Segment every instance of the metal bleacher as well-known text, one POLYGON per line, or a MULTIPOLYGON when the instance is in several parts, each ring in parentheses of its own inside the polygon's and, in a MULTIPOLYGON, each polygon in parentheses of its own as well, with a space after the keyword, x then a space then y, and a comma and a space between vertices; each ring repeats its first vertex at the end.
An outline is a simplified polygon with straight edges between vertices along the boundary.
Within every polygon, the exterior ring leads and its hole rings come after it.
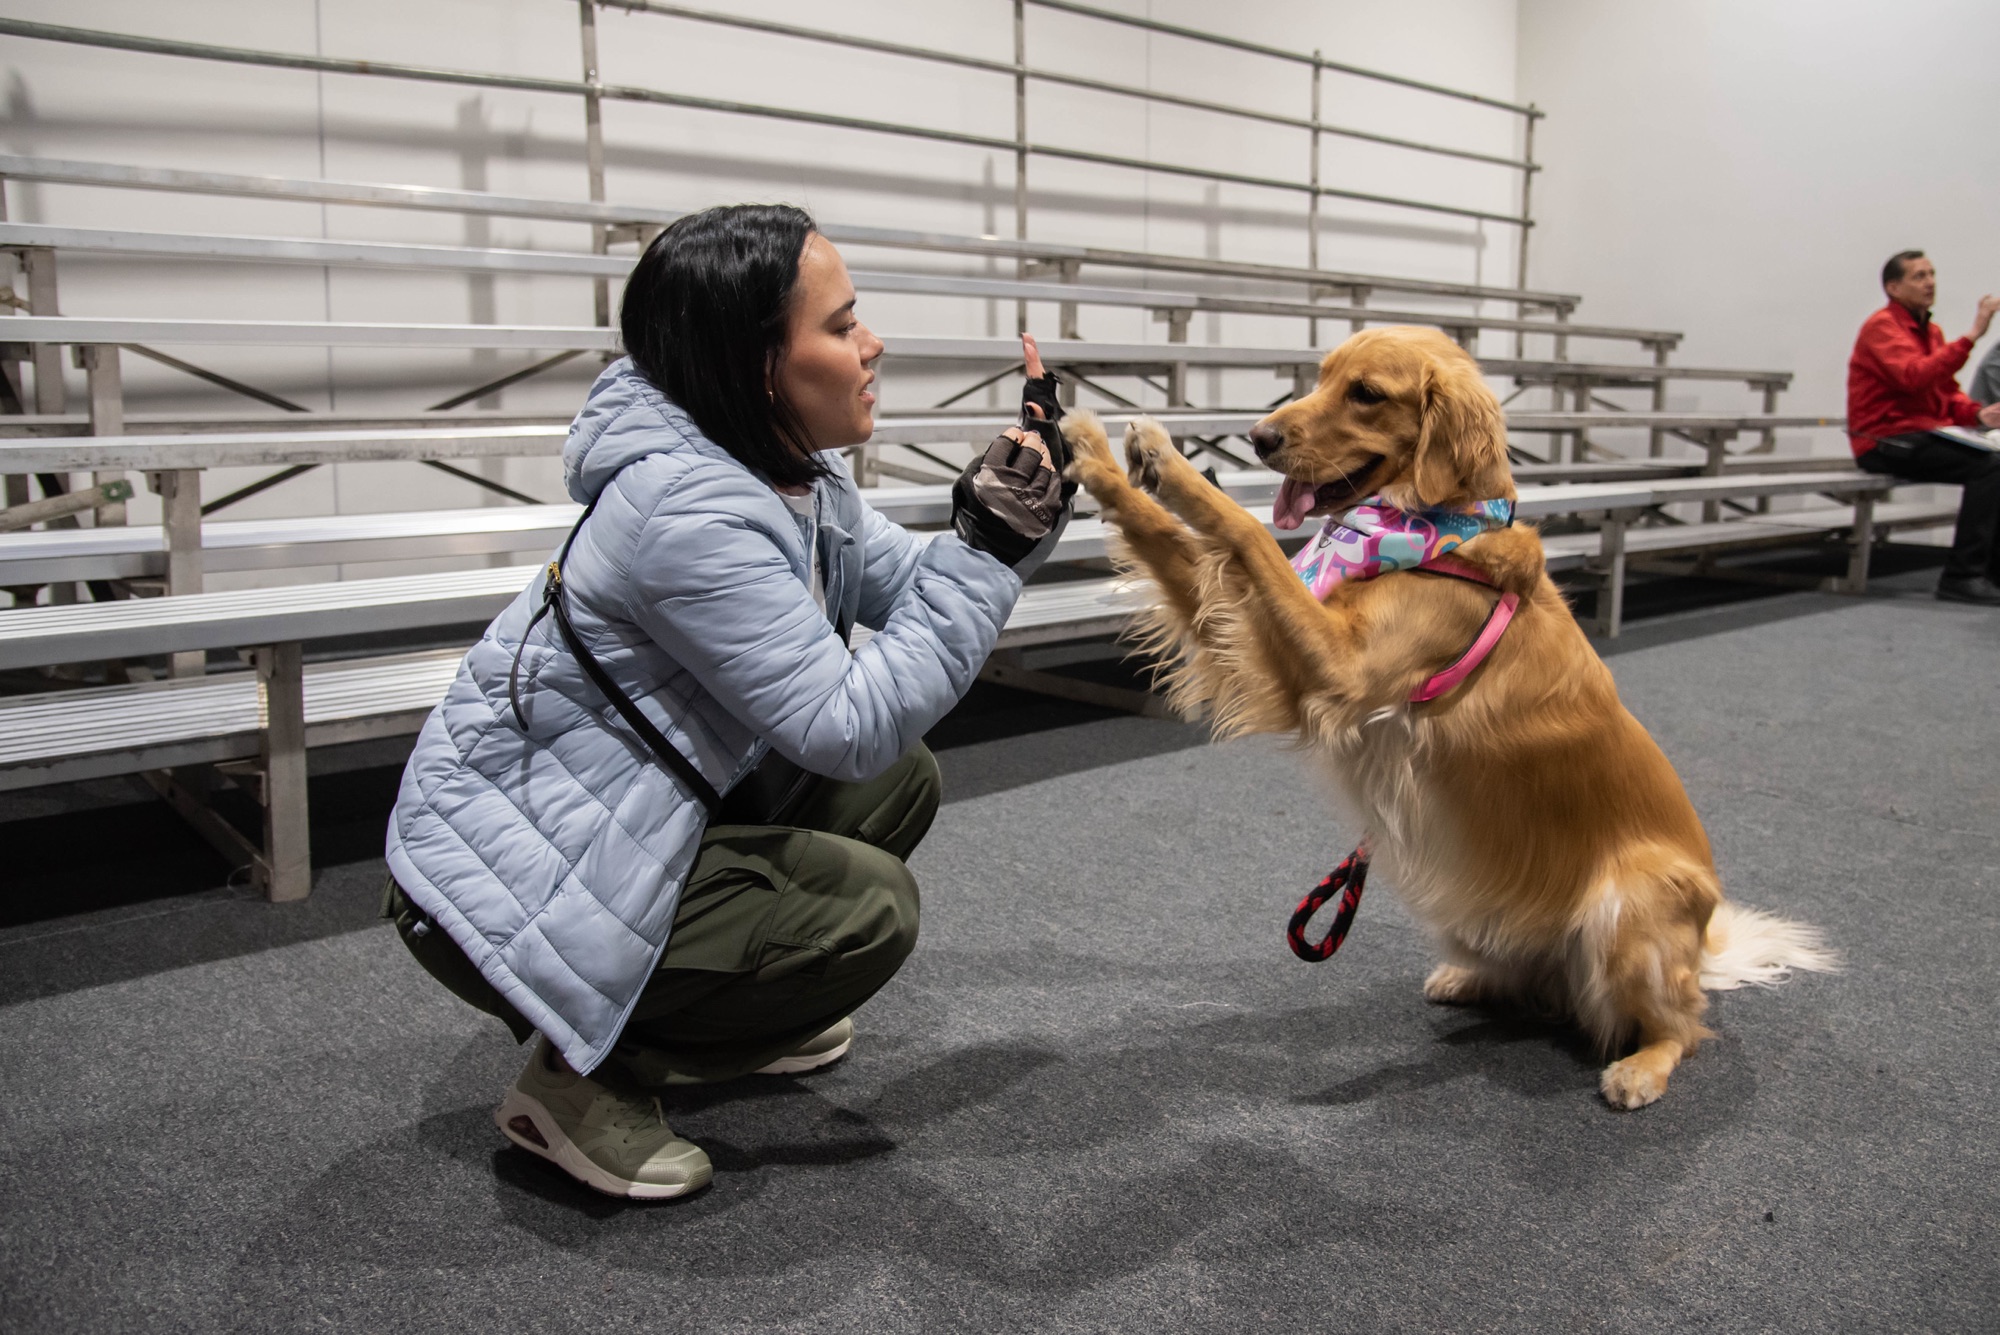
MULTIPOLYGON (((539 557, 575 522, 576 505, 512 490, 458 464, 558 454, 566 418, 462 407, 533 375, 617 353, 609 296, 643 244, 681 210, 605 197, 601 127, 591 115, 588 200, 0 155, 0 281, 20 313, 0 316, 0 584, 18 604, 0 618, 0 787, 137 774, 278 900, 307 893, 305 757, 309 747, 410 733, 443 693, 466 640, 531 580, 539 557), (592 284, 597 320, 587 325, 326 322, 60 314, 58 276, 76 257, 91 263, 284 265, 463 275, 548 275, 592 284), (8 182, 527 219, 588 228, 590 249, 524 249, 8 222, 8 182), (183 352, 270 346, 519 350, 539 359, 426 411, 315 414, 183 352), (227 507, 316 468, 395 462, 436 467, 508 504, 271 519, 229 519, 227 507), (128 412, 123 371, 131 355, 166 365, 261 408, 128 412), (418 559, 468 568, 219 591, 204 586, 213 574, 299 572, 418 559), (249 835, 217 813, 210 796, 238 782, 263 808, 263 831, 249 835), (125 523, 132 473, 162 498, 160 524, 125 523), (205 484, 212 469, 278 470, 223 495, 205 484), (65 351, 85 370, 85 410, 71 412, 61 373, 65 351)), ((1311 137, 1307 180, 1256 178, 1169 162, 1119 159, 1058 144, 994 138, 603 85, 594 74, 598 0, 584 0, 585 82, 533 81, 593 108, 618 98, 1003 149, 1016 160, 1016 235, 952 234, 822 222, 827 237, 865 257, 851 272, 861 292, 1056 308, 1057 333, 1041 351, 1116 427, 1144 402, 1189 453, 1214 461, 1219 485, 1267 521, 1276 481, 1235 444, 1270 405, 1195 405, 1192 371, 1233 367, 1271 372, 1281 400, 1308 384, 1323 349, 1350 328, 1415 322, 1445 329, 1513 390, 1507 414, 1523 517, 1543 523, 1550 567, 1596 588, 1595 629, 1618 634, 1628 571, 1774 546, 1845 547, 1844 589, 1864 588, 1871 546, 1885 531, 1943 523, 1952 507, 1889 499, 1890 482, 1824 456, 1775 454, 1776 434, 1837 429, 1838 418, 1777 412, 1790 372, 1672 365, 1680 332, 1577 323, 1575 294, 1332 269, 1320 264, 1322 202, 1345 200, 1514 228, 1525 274, 1536 109, 1071 3, 1055 6, 1102 23, 1230 46, 1310 72, 1314 113, 1295 119, 1107 84, 1100 91, 1283 126, 1311 137), (1028 162, 1045 156, 1306 194, 1306 264, 1289 265, 1051 242, 1028 235, 1028 162), (1318 86, 1332 77, 1379 80, 1483 106, 1524 126, 1520 158, 1391 137, 1321 119, 1318 86), (1519 177, 1519 213, 1335 187, 1321 176, 1321 139, 1342 136, 1483 163, 1519 177), (1665 389, 1676 380, 1743 386, 1761 397, 1761 413, 1669 412, 1665 389), (1189 342, 1194 315, 1298 322, 1296 340, 1189 342), (1144 310, 1163 328, 1157 340, 1085 338, 1084 311, 1144 310), (1011 261, 1014 277, 911 268, 913 256, 1011 261), (1575 342, 1636 347, 1646 355, 1571 356, 1575 342), (1631 389, 1651 394, 1645 409, 1602 397, 1631 389), (1614 432, 1644 436, 1625 454, 1602 444, 1614 432), (1551 401, 1541 410, 1512 401, 1533 389, 1551 401)), ((1045 576, 1025 592, 984 675, 1001 683, 1158 713, 1157 699, 1041 670, 1026 651, 1116 635, 1140 596, 1108 573, 1104 526, 1086 514, 1073 523, 1045 576)), ((871 504, 900 523, 933 530, 948 518, 951 459, 1006 425, 993 411, 908 406, 880 414, 876 439, 853 456, 871 504)), ((0 34, 196 60, 520 88, 520 78, 165 41, 0 18, 0 34)), ((883 330, 887 361, 980 378, 959 400, 1018 367, 1018 341, 883 330)), ((890 53, 1012 77, 1019 106, 1033 83, 1076 81, 1032 65, 1018 45, 1012 65, 897 46, 890 53)), ((873 40, 674 6, 678 19, 881 51, 873 40)))

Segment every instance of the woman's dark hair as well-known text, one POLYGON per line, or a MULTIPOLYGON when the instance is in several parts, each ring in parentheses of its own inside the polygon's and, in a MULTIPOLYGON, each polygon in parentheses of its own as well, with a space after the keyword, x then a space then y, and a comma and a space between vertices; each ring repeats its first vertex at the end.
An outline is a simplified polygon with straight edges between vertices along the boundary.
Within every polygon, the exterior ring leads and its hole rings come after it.
POLYGON ((769 389, 782 356, 802 249, 816 228, 808 213, 787 205, 737 205, 712 208, 683 217, 664 229, 648 246, 626 282, 619 319, 626 352, 642 375, 684 410, 704 434, 746 465, 780 486, 805 485, 829 475, 799 417, 782 396, 769 389))

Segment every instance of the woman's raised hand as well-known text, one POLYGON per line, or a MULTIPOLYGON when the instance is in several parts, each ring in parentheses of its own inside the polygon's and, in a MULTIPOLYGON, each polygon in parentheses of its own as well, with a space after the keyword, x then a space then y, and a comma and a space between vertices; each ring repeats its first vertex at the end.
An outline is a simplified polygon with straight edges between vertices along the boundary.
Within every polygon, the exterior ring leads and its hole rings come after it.
POLYGON ((1054 446, 1048 438, 1053 433, 1060 442, 1059 432, 1052 433, 1035 424, 1060 419, 1061 409, 1055 397, 1055 379, 1046 370, 1033 335, 1024 332, 1021 336, 1025 371, 1028 383, 1024 390, 1020 426, 1008 428, 1003 434, 1010 440, 1028 445, 1042 455, 1044 462, 1059 471, 1055 463, 1054 446))
POLYGON ((1037 343, 1033 335, 1023 331, 1021 336, 1023 345, 1025 369, 1027 377, 1032 380, 1041 379, 1046 375, 1046 370, 1040 356, 1037 343))
POLYGON ((1070 455, 1057 423, 1062 414, 1055 376, 1046 370, 1032 335, 1022 334, 1024 368, 1028 374, 1018 426, 1007 428, 962 474, 953 490, 953 529, 968 544, 992 554, 1025 578, 1047 557, 1068 521, 1075 485, 1062 477, 1070 455))

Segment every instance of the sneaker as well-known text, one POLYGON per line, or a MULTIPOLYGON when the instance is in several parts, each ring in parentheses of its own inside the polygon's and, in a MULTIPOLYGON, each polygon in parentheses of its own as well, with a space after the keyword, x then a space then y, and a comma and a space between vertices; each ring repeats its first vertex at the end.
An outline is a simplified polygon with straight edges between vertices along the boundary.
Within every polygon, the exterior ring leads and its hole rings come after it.
POLYGON ((825 1067, 845 1056, 851 1047, 855 1033, 851 1018, 843 1018, 830 1028, 791 1053, 757 1069, 754 1074, 777 1075, 799 1074, 825 1067))
POLYGON ((736 1075, 717 1077, 697 1075, 673 1069, 659 1052, 643 1049, 621 1049, 617 1055, 622 1066, 640 1084, 646 1087, 677 1087, 715 1084, 741 1078, 747 1074, 770 1075, 794 1075, 815 1070, 837 1061, 847 1053, 853 1042, 854 1028, 850 1019, 843 1019, 790 1053, 754 1070, 736 1075))
POLYGON ((1988 606, 2000 606, 2000 585, 1983 575, 1966 577, 1944 577, 1940 579, 1935 596, 1939 599, 1988 606))
POLYGON ((636 1199, 664 1199, 690 1193, 708 1185, 714 1173, 709 1159, 701 1148, 676 1136, 664 1117, 657 1098, 616 1090, 554 1064, 554 1053, 546 1038, 538 1038, 532 1057, 494 1115, 496 1123, 511 1142, 550 1161, 585 1184, 605 1194, 636 1199))

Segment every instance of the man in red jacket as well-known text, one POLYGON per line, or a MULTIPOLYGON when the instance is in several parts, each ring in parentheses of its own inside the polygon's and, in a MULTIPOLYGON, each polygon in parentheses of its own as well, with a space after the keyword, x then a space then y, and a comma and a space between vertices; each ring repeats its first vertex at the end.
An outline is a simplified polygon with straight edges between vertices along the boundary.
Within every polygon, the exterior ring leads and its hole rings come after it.
POLYGON ((2000 309, 2000 297, 1982 296, 1971 331, 1950 343, 1929 318, 1937 289, 1934 265, 1917 250, 1899 252, 1884 265, 1881 282, 1890 301, 1864 321, 1849 362, 1848 428, 1858 465, 1865 470, 1911 481, 1959 484, 1963 489, 1953 546, 1936 592, 1941 599, 2000 606, 2000 452, 1940 432, 1941 428, 2000 427, 2000 404, 1983 406, 1960 391, 1955 376, 2000 309))

